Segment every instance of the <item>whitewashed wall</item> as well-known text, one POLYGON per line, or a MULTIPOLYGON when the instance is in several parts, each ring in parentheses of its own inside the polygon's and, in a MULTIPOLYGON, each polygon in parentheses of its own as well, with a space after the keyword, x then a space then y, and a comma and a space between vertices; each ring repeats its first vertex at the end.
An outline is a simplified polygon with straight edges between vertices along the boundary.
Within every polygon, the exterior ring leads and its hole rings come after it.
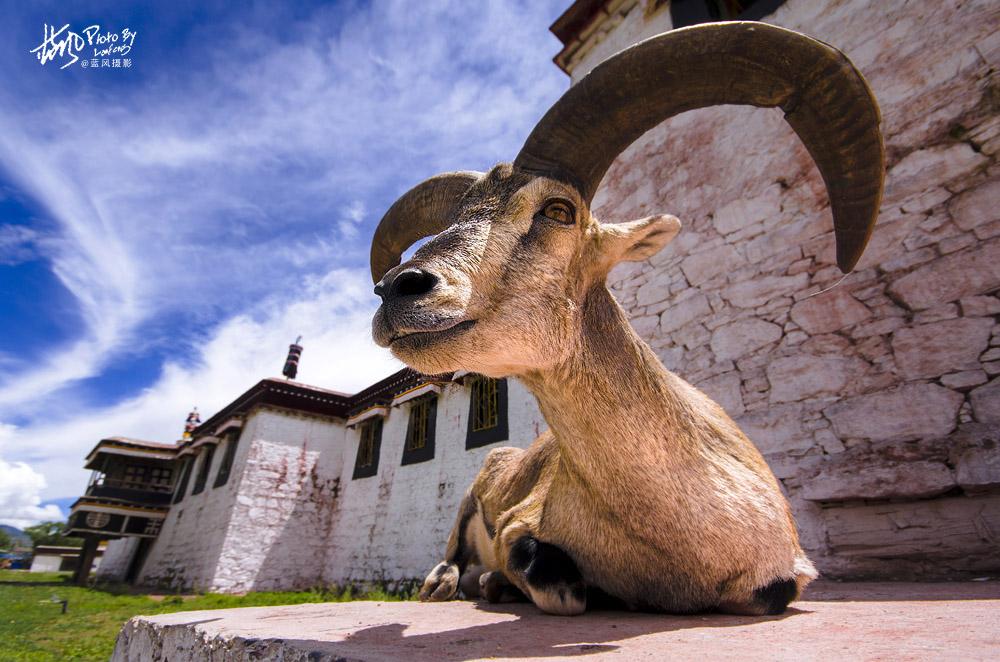
POLYGON ((237 452, 228 482, 218 488, 213 487, 219 464, 225 452, 225 443, 217 446, 204 490, 200 494, 191 495, 202 459, 200 455, 192 469, 185 496, 181 502, 171 506, 168 514, 139 574, 138 583, 173 588, 204 590, 215 589, 214 581, 217 565, 235 504, 236 492, 240 483, 250 444, 243 441, 252 437, 256 423, 254 415, 245 422, 237 452))
POLYGON ((434 459, 401 467, 410 403, 393 408, 384 422, 378 473, 373 477, 351 480, 360 436, 357 430, 349 430, 343 448, 342 490, 324 565, 323 580, 332 584, 347 584, 380 581, 392 583, 420 579, 440 560, 461 499, 491 449, 501 446, 526 447, 546 427, 532 395, 516 379, 508 381, 508 404, 509 440, 470 450, 465 449, 470 393, 468 385, 448 384, 439 398, 434 459))
POLYGON ((102 557, 96 573, 97 581, 120 582, 125 580, 129 566, 141 539, 137 537, 126 537, 115 540, 109 541, 102 557))

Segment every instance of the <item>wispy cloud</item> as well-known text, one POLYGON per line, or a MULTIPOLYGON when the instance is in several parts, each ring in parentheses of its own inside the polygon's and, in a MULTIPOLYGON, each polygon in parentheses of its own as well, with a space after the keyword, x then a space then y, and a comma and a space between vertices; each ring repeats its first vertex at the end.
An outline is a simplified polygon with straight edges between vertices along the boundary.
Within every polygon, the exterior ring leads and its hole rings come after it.
POLYGON ((137 88, 106 91, 77 87, 57 103, 21 102, 15 80, 0 90, 0 167, 57 225, 41 243, 11 233, 9 254, 0 234, 0 257, 30 248, 40 253, 75 299, 83 324, 78 337, 29 365, 15 366, 0 379, 0 420, 29 419, 0 450, 43 469, 52 484, 67 485, 88 446, 108 434, 131 434, 161 439, 175 432, 184 413, 195 402, 208 412, 280 366, 286 344, 300 332, 307 338, 301 378, 330 388, 355 389, 388 373, 396 364, 368 341, 368 322, 375 303, 366 280, 367 242, 377 220, 395 197, 421 179, 447 169, 481 169, 513 157, 532 126, 567 83, 549 60, 558 45, 546 29, 566 3, 438 1, 414 4, 400 0, 352 9, 319 8, 293 20, 264 5, 243 19, 209 27, 214 40, 198 63, 141 62, 143 34, 136 42, 135 60, 152 73, 137 88), (101 375, 110 362, 154 344, 171 348, 159 380, 125 401, 98 409, 65 409, 79 380, 101 375), (30 452, 19 444, 31 437, 30 452))

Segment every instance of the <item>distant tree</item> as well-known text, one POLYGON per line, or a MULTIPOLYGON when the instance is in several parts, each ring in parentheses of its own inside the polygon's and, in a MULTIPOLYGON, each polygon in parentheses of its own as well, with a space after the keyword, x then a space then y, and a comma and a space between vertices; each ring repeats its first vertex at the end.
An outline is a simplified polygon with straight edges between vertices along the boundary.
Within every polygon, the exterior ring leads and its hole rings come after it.
POLYGON ((49 521, 37 525, 25 528, 24 532, 31 537, 34 547, 41 545, 47 545, 70 546, 79 547, 83 545, 83 539, 65 536, 63 532, 64 526, 63 522, 49 521))
POLYGON ((5 551, 10 549, 13 545, 13 539, 4 531, 0 528, 0 551, 5 551))

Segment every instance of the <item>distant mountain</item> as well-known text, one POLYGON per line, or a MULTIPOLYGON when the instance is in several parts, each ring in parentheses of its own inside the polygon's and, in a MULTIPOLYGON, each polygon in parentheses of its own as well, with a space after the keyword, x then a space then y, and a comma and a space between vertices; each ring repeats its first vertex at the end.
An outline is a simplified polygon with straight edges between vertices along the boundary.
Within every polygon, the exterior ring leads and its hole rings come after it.
POLYGON ((23 531, 15 527, 8 525, 0 524, 0 529, 9 535, 20 546, 31 548, 32 546, 32 539, 23 531))

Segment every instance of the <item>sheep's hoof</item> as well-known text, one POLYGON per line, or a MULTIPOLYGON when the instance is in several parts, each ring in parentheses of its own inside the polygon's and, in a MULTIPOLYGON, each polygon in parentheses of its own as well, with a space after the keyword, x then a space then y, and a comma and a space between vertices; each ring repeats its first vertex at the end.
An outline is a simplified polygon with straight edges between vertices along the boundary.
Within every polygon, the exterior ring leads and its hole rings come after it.
POLYGON ((420 601, 445 601, 454 597, 458 589, 460 574, 457 564, 444 561, 436 566, 426 578, 419 595, 420 601))
POLYGON ((511 569, 521 574, 527 587, 531 601, 543 611, 551 614, 568 616, 581 614, 586 610, 587 600, 586 584, 577 566, 571 557, 559 547, 548 543, 542 542, 530 536, 523 536, 516 541, 511 548, 509 563, 511 569))
POLYGON ((515 586, 506 577, 501 571, 489 571, 481 574, 479 578, 479 594, 490 603, 519 602, 527 601, 527 597, 515 586))

